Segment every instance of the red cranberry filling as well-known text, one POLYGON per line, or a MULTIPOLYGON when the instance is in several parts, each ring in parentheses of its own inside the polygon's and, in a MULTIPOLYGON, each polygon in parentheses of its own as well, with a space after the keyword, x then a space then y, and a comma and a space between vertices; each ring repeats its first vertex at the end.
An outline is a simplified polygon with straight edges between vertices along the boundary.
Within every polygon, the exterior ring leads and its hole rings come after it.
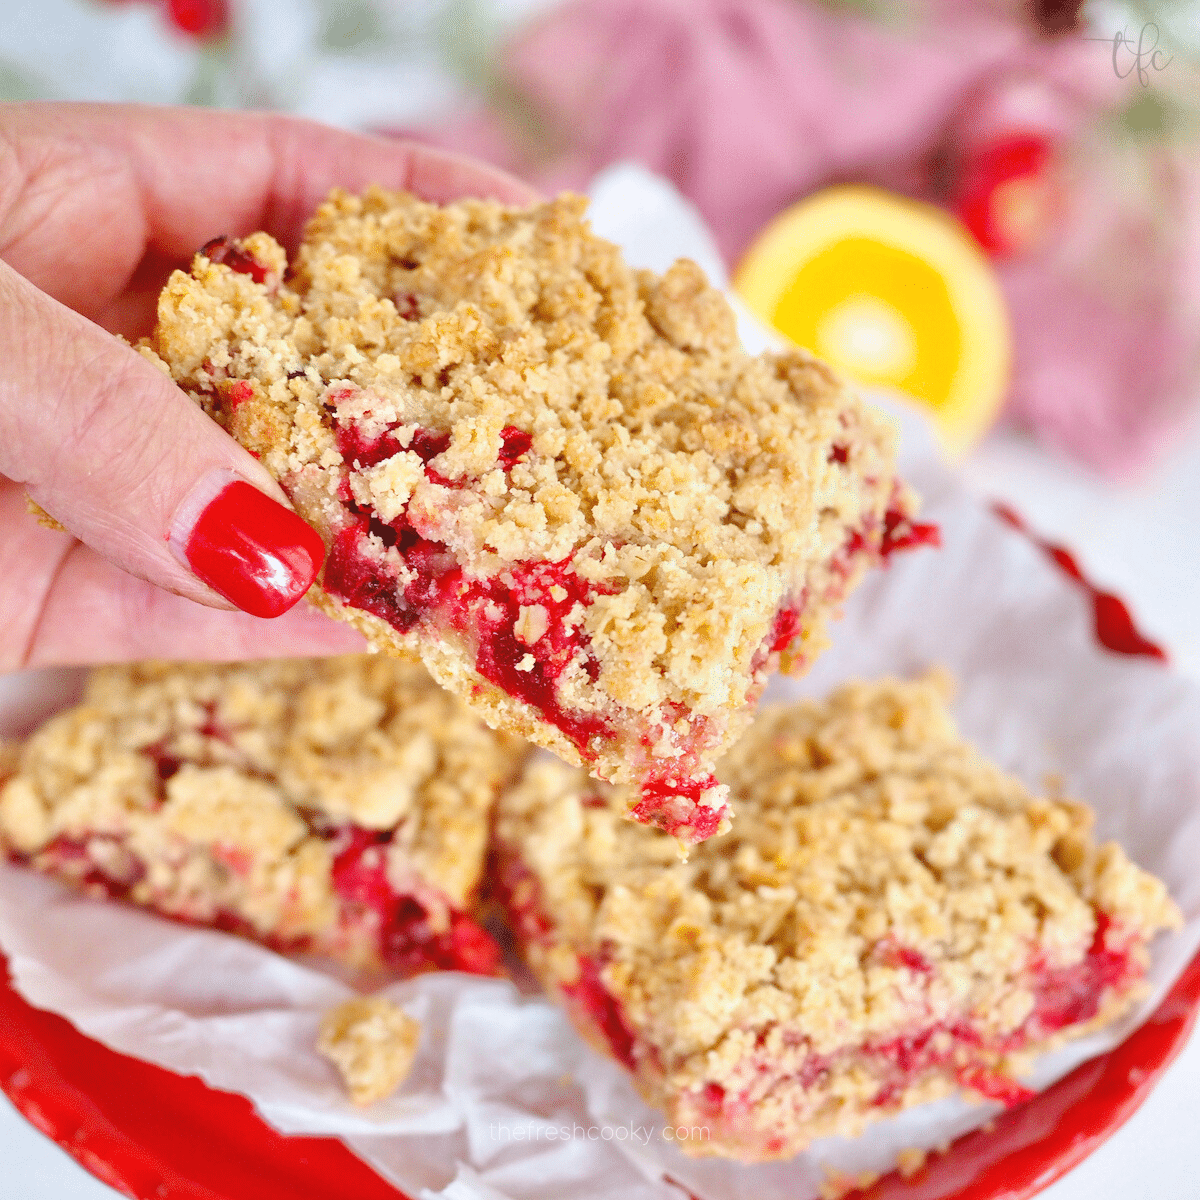
POLYGON ((336 535, 325 566, 325 589, 333 596, 382 618, 401 633, 414 628, 423 613, 435 611, 456 631, 477 638, 476 669, 486 679, 537 709, 547 721, 565 734, 585 758, 594 758, 591 739, 612 737, 612 726, 600 716, 567 708, 559 700, 558 681, 571 662, 578 662, 593 681, 599 669, 583 628, 566 620, 577 603, 588 604, 599 587, 582 579, 563 563, 532 561, 514 563, 503 576, 468 581, 445 544, 420 537, 410 526, 404 514, 388 525, 366 509, 355 524, 336 535), (397 550, 414 577, 402 588, 363 553, 364 540, 371 535, 397 550), (516 633, 523 606, 541 606, 545 615, 545 631, 529 645, 516 633))
MULTIPOLYGON (((148 757, 154 763, 156 774, 160 784, 164 784, 183 766, 183 759, 168 752, 167 747, 167 739, 164 738, 153 744, 143 748, 142 753, 148 757)), ((160 799, 165 798, 165 791, 160 794, 160 799)))
POLYGON ((487 933, 462 912, 452 912, 448 930, 434 931, 427 910, 414 895, 397 892, 386 877, 387 846, 392 833, 349 826, 336 835, 337 850, 332 871, 334 889, 349 905, 372 912, 378 921, 380 955, 385 963, 406 975, 432 966, 481 974, 496 974, 500 960, 500 949, 487 933))
POLYGON ((592 1025, 605 1039, 614 1058, 630 1070, 636 1070, 634 1051, 636 1037, 625 1021, 619 1004, 600 980, 600 967, 594 959, 585 956, 578 959, 579 977, 575 983, 561 986, 560 991, 583 1011, 592 1025))
MULTIPOLYGON (((1033 964, 1035 1007, 1021 1027, 998 1043, 987 1045, 978 1031, 967 1021, 937 1023, 897 1038, 866 1044, 852 1056, 875 1060, 886 1076, 872 1102, 878 1108, 894 1104, 917 1078, 935 1068, 949 1069, 960 1086, 1010 1107, 1031 1098, 1032 1091, 979 1058, 982 1052, 1010 1052, 1063 1028, 1095 1018, 1106 989, 1131 983, 1139 972, 1128 951, 1106 948, 1110 918, 1099 912, 1096 935, 1085 960, 1069 968, 1053 968, 1033 964)), ((579 957, 579 982, 560 989, 578 1004, 595 1029, 605 1037, 614 1058, 633 1070, 636 1036, 625 1021, 620 1004, 602 984, 598 963, 588 956, 579 957)), ((716 1082, 707 1082, 697 1098, 702 1111, 714 1118, 752 1107, 759 1089, 755 1084, 732 1096, 716 1082)), ((932 972, 932 964, 918 951, 889 939, 875 948, 879 958, 922 974, 932 972)), ((810 1053, 799 1070, 771 1085, 787 1082, 809 1089, 830 1069, 834 1059, 810 1053)), ((545 932, 551 927, 530 898, 518 914, 523 927, 545 932), (540 919, 531 925, 530 912, 540 919)), ((760 1076, 771 1071, 773 1065, 765 1059, 756 1065, 760 1076)), ((759 1031, 757 1046, 765 1046, 766 1031, 759 1031)))
POLYGON ((268 269, 236 244, 234 240, 227 236, 221 236, 211 240, 201 248, 200 253, 213 262, 225 265, 235 272, 247 274, 257 283, 264 283, 268 273, 268 269))
MULTIPOLYGON (((344 902, 345 916, 365 911, 373 914, 377 922, 380 958, 396 971, 408 975, 433 967, 487 975, 497 974, 501 953, 495 941, 467 913, 451 910, 447 930, 434 931, 426 909, 415 896, 397 892, 386 878, 386 854, 393 833, 351 826, 332 829, 310 821, 310 827, 321 836, 334 839, 337 848, 332 869, 333 888, 344 902)), ((34 856, 13 855, 14 860, 48 866, 85 889, 125 901, 146 874, 144 862, 128 852, 122 837, 96 835, 83 839, 59 837, 34 856), (105 853, 106 847, 121 853, 105 853), (108 863, 121 864, 119 871, 108 863)), ((311 949, 311 939, 268 937, 239 915, 221 909, 213 914, 168 913, 174 919, 247 936, 282 952, 311 949)), ((212 855, 238 874, 247 874, 253 864, 249 855, 234 846, 215 846, 212 855)), ((143 750, 153 760, 160 775, 178 770, 179 760, 163 752, 161 743, 143 750)))
MULTIPOLYGON (((925 546, 940 547, 940 530, 936 524, 913 521, 904 511, 899 502, 899 485, 895 486, 889 505, 884 515, 877 554, 881 561, 887 561, 894 552, 925 546)), ((863 527, 851 533, 842 552, 832 565, 835 572, 845 575, 849 573, 854 558, 870 551, 870 538, 878 526, 873 516, 863 527)))
POLYGON ((593 738, 610 739, 613 727, 599 715, 566 708, 559 699, 557 682, 570 663, 578 660, 591 681, 598 677, 599 665, 590 649, 590 640, 580 625, 568 625, 566 619, 577 602, 587 605, 598 588, 556 563, 530 562, 515 564, 511 571, 512 585, 508 588, 496 578, 471 584, 467 591, 479 635, 476 668, 484 678, 538 710, 545 719, 565 734, 585 759, 594 760, 595 752, 590 748, 593 738), (531 645, 519 639, 516 630, 522 606, 540 605, 547 613, 548 623, 545 633, 531 645), (556 588, 567 594, 557 601, 551 590, 556 588))
POLYGON ((893 935, 889 935, 876 944, 872 952, 872 958, 885 966, 902 967, 926 976, 932 975, 934 968, 929 959, 915 948, 902 944, 893 935))
POLYGON ((885 1069, 890 1068, 890 1077, 880 1087, 872 1102, 878 1107, 893 1103, 917 1077, 934 1068, 954 1067, 962 1049, 979 1047, 980 1038, 966 1022, 939 1023, 917 1030, 913 1033, 876 1043, 869 1043, 863 1047, 863 1054, 878 1059, 885 1069))
POLYGON ((532 443, 532 435, 513 426, 506 426, 501 432, 501 449, 497 460, 507 470, 511 469, 518 459, 530 450, 532 443))
MULTIPOLYGON (((145 875, 144 865, 132 855, 122 854, 115 857, 128 866, 128 872, 119 875, 101 864, 110 857, 102 852, 105 847, 124 847, 123 839, 111 836, 101 836, 78 838, 59 836, 34 857, 52 864, 56 870, 87 891, 117 899, 127 898, 131 890, 145 875)), ((25 862, 30 860, 25 856, 13 855, 16 861, 25 862)))
POLYGON ((699 803, 702 793, 719 785, 716 777, 710 774, 700 778, 678 778, 665 774, 647 779, 642 785, 640 802, 632 809, 633 818, 643 823, 653 824, 667 833, 691 841, 702 841, 715 833, 727 811, 727 804, 715 809, 699 803))
MULTIPOLYGON (((419 427, 413 432, 407 445, 402 445, 394 432, 400 423, 394 423, 373 438, 366 438, 357 425, 338 422, 334 425, 335 442, 344 460, 359 469, 370 468, 404 450, 415 453, 426 466, 426 476, 431 482, 450 487, 462 486, 465 481, 449 479, 429 466, 430 461, 448 448, 451 438, 449 431, 438 431, 419 427)), ((505 426, 501 432, 501 445, 497 461, 503 469, 510 470, 520 457, 531 449, 532 435, 514 426, 505 426)))
POLYGON ((226 400, 231 410, 235 410, 242 404, 252 399, 254 394, 252 385, 245 381, 238 381, 229 386, 225 394, 226 400))
POLYGON ((526 943, 546 943, 555 925, 542 911, 537 902, 538 885, 532 874, 510 850, 503 847, 493 859, 489 876, 490 893, 505 909, 520 939, 526 943))
MULTIPOLYGON (((566 707, 560 699, 561 677, 570 665, 583 669, 594 682, 600 671, 586 634, 568 619, 576 605, 589 605, 599 588, 582 580, 562 562, 522 561, 501 576, 480 580, 468 579, 446 544, 422 537, 403 514, 389 524, 355 501, 346 476, 339 487, 340 498, 357 520, 336 535, 325 565, 324 588, 337 599, 379 617, 401 633, 408 633, 428 614, 475 645, 475 668, 483 678, 537 710, 543 719, 564 734, 587 763, 596 760, 593 740, 612 738, 616 730, 604 717, 566 707), (397 551, 411 576, 403 583, 370 550, 369 538, 397 551), (527 644, 518 633, 523 607, 540 606, 542 631, 527 644)), ((725 810, 699 806, 700 794, 717 785, 710 773, 696 777, 694 764, 676 760, 650 774, 633 817, 697 841, 716 832, 725 810)), ((398 423, 368 438, 357 423, 338 420, 335 405, 327 405, 342 460, 356 469, 368 469, 407 448, 423 461, 428 480, 447 486, 463 485, 441 475, 430 463, 449 446, 450 433, 418 428, 404 447, 397 436, 398 423)), ((757 675, 801 634, 804 597, 780 607, 752 665, 757 675)), ((911 524, 895 505, 884 518, 879 556, 912 545, 937 541, 936 528, 911 524)), ((498 464, 507 471, 532 448, 532 434, 508 425, 502 430, 498 464)), ((865 532, 855 532, 844 551, 844 572, 849 573, 850 557, 870 550, 865 532)), ((831 461, 846 462, 849 448, 835 444, 830 453, 831 461)), ((701 748, 705 737, 697 730, 690 741, 701 748)), ((643 748, 652 743, 644 734, 643 748)))
POLYGON ((885 514, 883 532, 879 553, 882 559, 887 560, 894 552, 918 547, 924 545, 937 548, 941 543, 939 527, 935 524, 913 521, 896 507, 889 507, 885 514))
POLYGON ((784 606, 777 611, 766 644, 768 654, 783 653, 800 633, 802 626, 802 606, 784 606))
POLYGON ((1091 1020, 1097 1015, 1106 990, 1128 984, 1141 973, 1128 947, 1114 950, 1107 947, 1112 924, 1108 914, 1097 913, 1097 926, 1089 952, 1081 962, 1069 967, 1049 967, 1039 960, 1033 964, 1035 1006, 1019 1032, 1022 1044, 1036 1037, 1042 1037, 1068 1026, 1091 1020))

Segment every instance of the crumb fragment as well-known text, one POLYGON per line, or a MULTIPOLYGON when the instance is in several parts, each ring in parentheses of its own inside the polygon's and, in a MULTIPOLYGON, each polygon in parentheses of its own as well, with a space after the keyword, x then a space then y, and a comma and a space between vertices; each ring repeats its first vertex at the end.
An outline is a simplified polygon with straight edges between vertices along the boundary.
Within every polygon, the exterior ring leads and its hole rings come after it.
POLYGON ((421 1030, 421 1025, 387 997, 354 997, 327 1013, 322 1020, 317 1045, 319 1051, 337 1067, 355 1104, 365 1106, 387 1097, 407 1078, 415 1058, 421 1030))
POLYGON ((27 494, 25 498, 27 512, 36 518, 38 524, 45 528, 58 532, 68 533, 69 531, 55 518, 51 515, 27 494))
POLYGON ((897 1169, 902 1178, 908 1179, 914 1176, 923 1169, 927 1161, 929 1152, 924 1149, 911 1147, 902 1149, 897 1156, 897 1169))

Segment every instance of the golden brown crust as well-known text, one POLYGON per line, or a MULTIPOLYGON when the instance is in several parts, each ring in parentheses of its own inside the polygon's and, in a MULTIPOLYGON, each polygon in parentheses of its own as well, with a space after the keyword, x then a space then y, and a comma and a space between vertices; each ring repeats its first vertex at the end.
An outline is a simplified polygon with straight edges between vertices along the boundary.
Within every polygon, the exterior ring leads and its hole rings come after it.
MULTIPOLYGON (((701 775, 737 734, 775 656, 762 652, 781 604, 802 607, 799 633, 784 658, 803 665, 823 647, 825 621, 880 548, 887 507, 908 514, 912 498, 894 480, 892 431, 825 367, 800 350, 754 358, 741 350, 728 304, 689 261, 660 277, 627 268, 616 248, 591 234, 580 197, 565 196, 522 211, 475 199, 441 207, 372 187, 362 198, 335 192, 313 218, 285 283, 283 251, 261 233, 241 244, 267 272, 262 282, 202 255, 163 290, 153 347, 177 380, 267 466, 339 559, 352 510, 412 529, 452 553, 468 579, 491 579, 528 562, 560 563, 589 593, 565 618, 587 646, 555 678, 555 700, 574 714, 638 714, 636 734, 586 743, 478 667, 471 631, 420 624, 401 629, 333 592, 330 565, 312 599, 391 653, 419 653, 439 681, 483 710, 486 717, 618 782, 636 782, 653 769, 642 741, 651 726, 659 766, 694 749, 695 729, 677 726, 680 710, 707 720, 701 775), (528 446, 510 462, 503 451, 507 430, 517 430, 528 446), (448 440, 432 457, 420 439, 431 429, 448 440), (390 453, 375 461, 385 433, 390 453)), ((403 592, 414 571, 398 547, 364 533, 354 552, 403 592)), ((535 648, 549 621, 543 604, 523 606, 518 635, 535 648)))
POLYGON ((1118 1016, 1136 996, 1150 936, 1180 919, 1161 882, 1131 864, 1116 844, 1094 844, 1089 810, 1074 801, 1034 796, 960 739, 945 708, 944 680, 848 684, 823 703, 768 707, 719 767, 738 812, 732 832, 699 846, 682 862, 671 840, 618 819, 622 800, 577 772, 549 761, 534 763, 502 801, 497 829, 507 864, 500 876, 535 971, 572 1009, 594 1041, 602 1042, 594 993, 581 1005, 576 991, 590 961, 639 1049, 632 1052, 640 1090, 682 1124, 712 1124, 713 1138, 688 1149, 755 1158, 793 1154, 815 1136, 853 1133, 871 1116, 946 1093, 971 1078, 985 1091, 1065 1030, 1072 1035, 1118 1016), (1061 1020, 1045 1016, 1050 979, 1068 993, 1073 972, 1097 993, 1061 1020), (753 1096, 745 1112, 704 1108, 715 1087, 723 1097, 753 1096), (886 1082, 907 1054, 913 1077, 886 1082))

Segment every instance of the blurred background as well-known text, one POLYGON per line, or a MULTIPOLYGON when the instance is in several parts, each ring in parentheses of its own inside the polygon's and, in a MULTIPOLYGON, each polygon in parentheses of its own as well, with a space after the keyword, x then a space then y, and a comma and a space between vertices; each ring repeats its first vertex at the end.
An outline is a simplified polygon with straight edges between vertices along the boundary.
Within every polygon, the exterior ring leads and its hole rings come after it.
POLYGON ((1039 531, 1074 544, 1099 582, 1129 592, 1150 633, 1200 673, 1200 617, 1190 599, 1200 582, 1200 551, 1191 529, 1200 501, 1200 3, 1081 3, 1041 0, 3 0, 0 22, 0 98, 161 102, 277 109, 381 134, 415 137, 484 157, 548 189, 583 188, 606 165, 633 160, 669 179, 708 222, 737 290, 761 318, 871 386, 897 390, 925 408, 971 484, 1016 506, 1039 531))

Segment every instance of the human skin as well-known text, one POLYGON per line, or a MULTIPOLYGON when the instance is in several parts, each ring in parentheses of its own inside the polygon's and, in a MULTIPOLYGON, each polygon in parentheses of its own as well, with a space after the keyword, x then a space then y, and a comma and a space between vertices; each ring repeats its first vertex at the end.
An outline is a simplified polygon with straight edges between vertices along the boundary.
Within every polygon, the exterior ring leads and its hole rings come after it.
MULTIPOLYGON (((334 185, 356 191, 373 182, 442 202, 474 194, 522 205, 537 195, 514 178, 465 158, 410 143, 366 137, 278 115, 99 104, 0 104, 0 669, 154 657, 227 659, 350 652, 364 648, 361 635, 301 604, 270 620, 241 611, 193 571, 188 555, 207 507, 230 480, 242 480, 290 511, 285 495, 264 469, 155 367, 114 335, 133 340, 152 329, 157 295, 172 269, 187 266, 194 252, 213 237, 267 230, 292 251, 308 216, 334 185), (64 532, 40 525, 27 511, 26 494, 65 528, 64 532)), ((289 575, 282 604, 293 604, 320 564, 289 575)), ((260 503, 277 527, 308 532, 294 515, 260 503)), ((206 530, 223 536, 214 506, 206 530)))

